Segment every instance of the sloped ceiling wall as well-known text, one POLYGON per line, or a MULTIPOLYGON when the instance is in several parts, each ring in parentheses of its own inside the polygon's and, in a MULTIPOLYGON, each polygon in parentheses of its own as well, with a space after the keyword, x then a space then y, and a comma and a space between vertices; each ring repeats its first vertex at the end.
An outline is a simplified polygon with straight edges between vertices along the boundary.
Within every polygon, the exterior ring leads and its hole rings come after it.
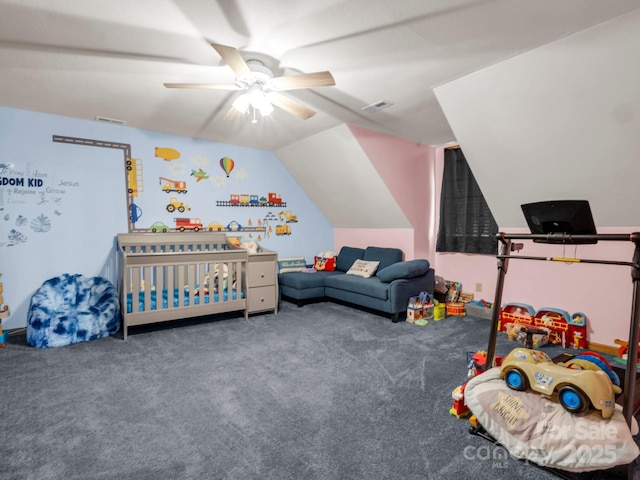
POLYGON ((289 171, 335 228, 412 228, 411 224, 374 167, 361 146, 347 125, 341 125, 288 146, 275 152, 289 171))
POLYGON ((589 200, 597 226, 640 226, 640 64, 637 59, 640 42, 640 10, 628 14, 438 87, 434 90, 500 227, 527 227, 520 208, 521 203, 545 200, 577 198, 589 200))

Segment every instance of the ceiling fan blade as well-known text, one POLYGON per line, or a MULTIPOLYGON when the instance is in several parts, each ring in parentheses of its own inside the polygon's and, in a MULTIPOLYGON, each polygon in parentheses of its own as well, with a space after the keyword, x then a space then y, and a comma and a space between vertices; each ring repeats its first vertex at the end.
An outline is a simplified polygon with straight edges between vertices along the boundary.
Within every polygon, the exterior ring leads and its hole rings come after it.
POLYGON ((251 75, 252 73, 239 51, 234 47, 212 43, 212 47, 216 50, 223 60, 227 63, 237 76, 244 75, 251 75))
POLYGON ((272 78, 271 83, 273 87, 281 91, 299 89, 329 86, 335 85, 335 81, 332 75, 329 71, 321 71, 323 72, 318 72, 272 78))
POLYGON ((245 115, 234 107, 232 105, 223 118, 226 120, 231 121, 239 119, 243 117, 245 115))
POLYGON ((317 113, 304 105, 281 94, 276 92, 270 92, 267 97, 272 104, 287 112, 304 120, 310 118, 317 113))
POLYGON ((238 85, 232 84, 202 84, 180 83, 164 83, 165 88, 191 88, 202 89, 225 90, 235 91, 242 89, 238 85))

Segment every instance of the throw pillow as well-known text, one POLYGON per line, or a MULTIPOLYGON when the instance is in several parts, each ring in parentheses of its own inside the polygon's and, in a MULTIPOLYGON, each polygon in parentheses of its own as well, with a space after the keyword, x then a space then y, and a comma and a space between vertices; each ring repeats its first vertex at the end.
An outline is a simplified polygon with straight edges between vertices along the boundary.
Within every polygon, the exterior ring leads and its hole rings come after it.
POLYGON ((355 275, 360 276, 366 278, 372 277, 380 263, 379 261, 372 261, 356 260, 346 274, 351 275, 355 275))
POLYGON ((306 269, 306 262, 304 257, 293 257, 289 258, 282 258, 278 259, 278 268, 279 273, 283 273, 300 272, 306 269))
POLYGON ((423 275, 429 270, 430 265, 427 259, 416 259, 408 261, 399 262, 386 267, 379 270, 376 275, 382 282, 389 283, 394 280, 405 278, 412 278, 423 275))
POLYGON ((335 271, 335 258, 333 257, 328 258, 326 257, 314 256, 314 266, 315 270, 320 271, 335 271))

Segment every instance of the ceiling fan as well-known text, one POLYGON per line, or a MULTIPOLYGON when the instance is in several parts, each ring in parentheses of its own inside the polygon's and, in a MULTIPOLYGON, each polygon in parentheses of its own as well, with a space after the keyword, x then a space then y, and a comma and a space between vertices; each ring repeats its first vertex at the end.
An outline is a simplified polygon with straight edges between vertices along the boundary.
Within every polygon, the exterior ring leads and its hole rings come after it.
POLYGON ((234 84, 201 84, 179 83, 163 83, 166 88, 190 88, 213 89, 236 91, 244 91, 241 95, 235 99, 232 106, 224 118, 228 120, 240 118, 251 109, 253 116, 252 123, 256 122, 256 110, 264 117, 272 113, 275 106, 304 120, 313 116, 316 112, 302 104, 280 93, 284 91, 335 85, 335 80, 330 72, 326 71, 295 75, 274 77, 272 71, 261 60, 255 59, 245 60, 235 47, 212 43, 212 46, 237 76, 234 84))

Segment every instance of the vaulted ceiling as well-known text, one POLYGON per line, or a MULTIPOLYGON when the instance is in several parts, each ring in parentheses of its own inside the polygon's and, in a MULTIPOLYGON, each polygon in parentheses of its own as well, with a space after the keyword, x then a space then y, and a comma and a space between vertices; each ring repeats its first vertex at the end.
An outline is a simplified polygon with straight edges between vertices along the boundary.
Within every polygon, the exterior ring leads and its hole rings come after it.
POLYGON ((97 116, 125 121, 131 127, 270 150, 275 150, 345 123, 429 145, 441 145, 457 140, 433 92, 433 88, 639 8, 637 0, 606 2, 599 0, 397 0, 232 0, 112 0, 108 2, 69 0, 0 0, 0 105, 92 120, 97 116), (231 121, 223 119, 238 91, 166 89, 164 82, 199 83, 233 83, 236 75, 211 46, 212 42, 238 47, 245 59, 258 58, 277 76, 331 70, 336 86, 290 91, 287 95, 318 113, 305 121, 279 109, 254 125, 247 118, 231 121), (363 107, 384 100, 392 105, 375 113, 364 112, 363 107))

